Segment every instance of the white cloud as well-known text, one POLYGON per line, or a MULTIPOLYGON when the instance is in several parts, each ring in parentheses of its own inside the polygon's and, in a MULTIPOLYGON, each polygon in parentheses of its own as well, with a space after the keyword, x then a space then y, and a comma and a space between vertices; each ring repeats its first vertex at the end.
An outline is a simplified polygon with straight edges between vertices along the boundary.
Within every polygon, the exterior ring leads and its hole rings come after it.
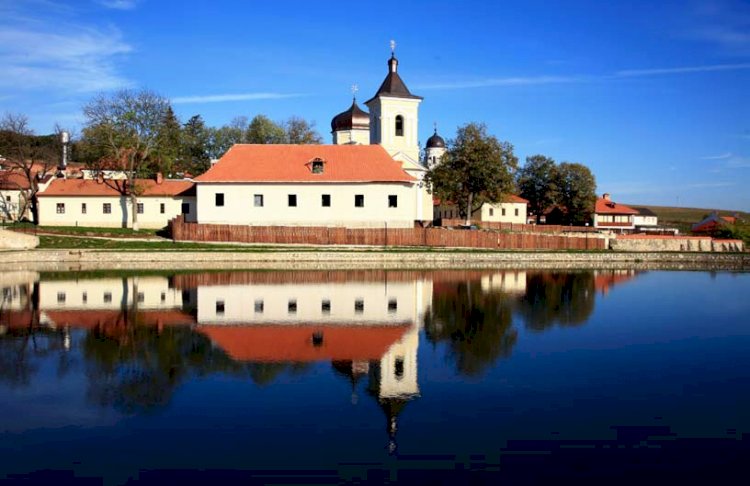
POLYGON ((615 77, 635 77, 659 75, 692 73, 707 72, 750 69, 750 63, 739 63, 737 64, 729 64, 707 65, 683 67, 656 68, 642 69, 622 70, 615 73, 615 77))
POLYGON ((700 157, 701 160, 721 160, 728 159, 733 156, 731 152, 727 152, 727 153, 716 155, 712 155, 708 156, 700 157))
POLYGON ((734 155, 728 159, 726 163, 726 167, 731 169, 746 168, 750 168, 750 157, 746 157, 737 155, 734 155))
POLYGON ((130 82, 118 73, 114 61, 117 56, 131 52, 132 48, 122 40, 120 32, 114 28, 103 30, 78 26, 64 31, 49 24, 37 22, 12 26, 0 24, 0 63, 3 67, 3 74, 0 78, 0 90, 10 88, 14 90, 25 89, 50 89, 67 92, 88 92, 113 89, 130 85, 130 82))
POLYGON ((253 93, 218 94, 206 95, 201 95, 174 97, 171 100, 173 104, 188 104, 211 103, 215 103, 237 101, 266 100, 290 98, 303 96, 305 95, 295 93, 289 94, 265 92, 257 92, 253 93))
POLYGON ((135 8, 138 4, 140 0, 99 0, 96 2, 107 8, 119 10, 131 10, 135 8))

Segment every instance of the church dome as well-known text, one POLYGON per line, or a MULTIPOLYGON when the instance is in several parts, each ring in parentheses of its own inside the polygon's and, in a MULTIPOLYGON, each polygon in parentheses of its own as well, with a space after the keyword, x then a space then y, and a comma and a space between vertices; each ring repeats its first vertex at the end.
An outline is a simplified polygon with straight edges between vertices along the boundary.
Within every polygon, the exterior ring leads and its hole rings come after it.
POLYGON ((335 116, 331 122, 331 128, 333 132, 344 130, 358 129, 369 130, 370 126, 370 121, 369 114, 361 109, 357 104, 355 99, 349 109, 335 116))
POLYGON ((436 129, 434 133, 428 140, 427 139, 426 148, 445 148, 445 141, 442 137, 438 135, 436 129))

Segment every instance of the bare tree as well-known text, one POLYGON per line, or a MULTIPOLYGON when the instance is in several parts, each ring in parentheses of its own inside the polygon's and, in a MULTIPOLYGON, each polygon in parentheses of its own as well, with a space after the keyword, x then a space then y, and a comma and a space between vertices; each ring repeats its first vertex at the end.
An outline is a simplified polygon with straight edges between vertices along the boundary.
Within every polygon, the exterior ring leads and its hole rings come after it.
POLYGON ((87 121, 83 130, 83 141, 96 156, 95 169, 123 171, 126 177, 123 194, 130 197, 133 230, 138 230, 137 211, 138 197, 143 188, 136 187, 136 181, 148 168, 149 157, 158 149, 160 129, 170 107, 169 100, 149 90, 122 90, 109 95, 101 94, 96 97, 82 109, 87 121))
POLYGON ((39 182, 55 165, 55 152, 56 142, 49 138, 55 136, 37 137, 29 126, 28 118, 24 115, 7 113, 0 120, 0 154, 5 158, 2 162, 3 170, 4 185, 10 189, 21 191, 21 200, 19 201, 18 216, 22 217, 30 207, 33 221, 38 224, 38 210, 36 196, 40 189, 39 182))

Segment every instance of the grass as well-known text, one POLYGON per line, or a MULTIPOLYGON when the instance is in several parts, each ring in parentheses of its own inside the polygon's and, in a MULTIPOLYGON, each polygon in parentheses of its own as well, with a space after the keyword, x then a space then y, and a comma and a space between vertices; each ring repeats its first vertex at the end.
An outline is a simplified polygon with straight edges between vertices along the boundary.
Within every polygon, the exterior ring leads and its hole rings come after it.
POLYGON ((15 223, 3 226, 5 229, 37 233, 44 233, 77 236, 95 236, 106 237, 129 238, 152 238, 165 230, 149 229, 143 229, 136 231, 130 228, 109 228, 93 227, 67 226, 37 226, 32 223, 24 222, 22 223, 15 223))

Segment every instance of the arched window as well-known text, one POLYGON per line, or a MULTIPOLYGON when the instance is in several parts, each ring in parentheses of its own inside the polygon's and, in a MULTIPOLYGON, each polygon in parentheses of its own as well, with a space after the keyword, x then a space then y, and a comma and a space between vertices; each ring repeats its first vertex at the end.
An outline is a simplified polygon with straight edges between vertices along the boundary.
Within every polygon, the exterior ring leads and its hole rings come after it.
POLYGON ((395 119, 395 135, 398 136, 403 136, 404 132, 404 121, 402 116, 398 115, 395 119))

